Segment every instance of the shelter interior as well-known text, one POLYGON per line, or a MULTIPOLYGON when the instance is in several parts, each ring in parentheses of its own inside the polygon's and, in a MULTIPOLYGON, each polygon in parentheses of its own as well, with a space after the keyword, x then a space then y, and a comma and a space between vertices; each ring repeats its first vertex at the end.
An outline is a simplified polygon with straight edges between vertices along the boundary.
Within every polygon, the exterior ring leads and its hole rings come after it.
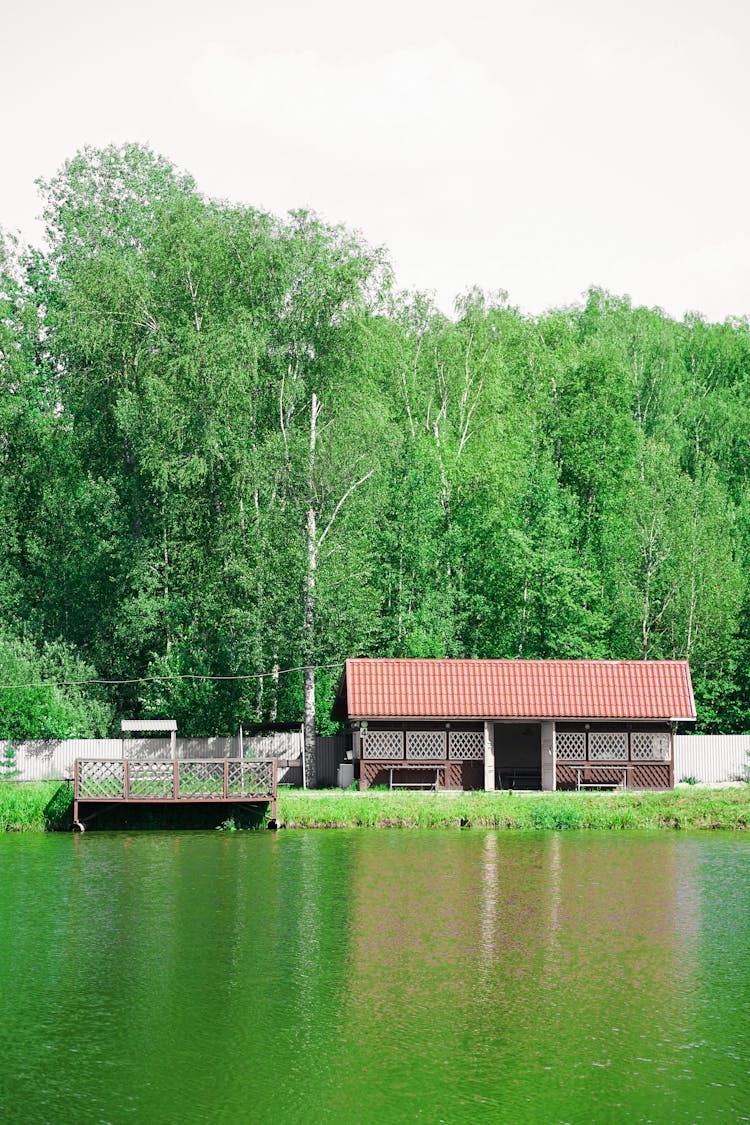
POLYGON ((617 723, 613 722, 555 722, 529 721, 446 722, 411 720, 407 721, 374 721, 354 725, 354 752, 360 789, 382 784, 394 788, 500 789, 669 788, 674 784, 671 725, 666 722, 617 723))

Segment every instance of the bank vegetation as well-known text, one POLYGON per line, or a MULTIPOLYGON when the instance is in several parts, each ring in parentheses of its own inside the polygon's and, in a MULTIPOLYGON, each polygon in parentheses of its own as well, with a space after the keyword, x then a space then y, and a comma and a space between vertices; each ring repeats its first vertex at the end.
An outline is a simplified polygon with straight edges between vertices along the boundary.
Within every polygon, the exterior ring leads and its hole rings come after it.
MULTIPOLYGON (((743 830, 750 828, 750 784, 733 788, 711 789, 682 788, 669 792, 570 793, 495 793, 435 794, 375 791, 359 792, 280 790, 278 801, 278 827, 287 829, 396 828, 489 828, 519 830, 648 830, 652 829, 743 830)), ((72 786, 68 783, 0 783, 0 831, 47 831, 72 829, 72 786)), ((157 820, 151 818, 150 827, 159 827, 157 820)))

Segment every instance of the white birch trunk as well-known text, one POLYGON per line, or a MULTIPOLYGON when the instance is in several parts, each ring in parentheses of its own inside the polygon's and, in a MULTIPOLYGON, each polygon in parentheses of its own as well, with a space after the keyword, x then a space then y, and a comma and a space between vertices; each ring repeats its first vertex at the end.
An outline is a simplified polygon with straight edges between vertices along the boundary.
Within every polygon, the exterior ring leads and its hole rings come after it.
POLYGON ((306 546, 307 556, 307 567, 305 579, 303 628, 304 678, 303 683, 304 705, 304 746, 307 786, 314 787, 316 780, 315 745, 316 741, 315 708, 315 588, 318 552, 317 520, 314 501, 314 481, 317 419, 320 408, 317 396, 313 393, 311 403, 308 475, 308 500, 306 546))

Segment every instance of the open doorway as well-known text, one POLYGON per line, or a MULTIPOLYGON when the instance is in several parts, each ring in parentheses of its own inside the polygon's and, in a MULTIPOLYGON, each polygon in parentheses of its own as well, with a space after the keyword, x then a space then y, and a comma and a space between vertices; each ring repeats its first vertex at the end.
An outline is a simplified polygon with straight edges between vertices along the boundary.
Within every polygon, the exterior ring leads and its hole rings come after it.
POLYGON ((541 750, 541 722, 518 723, 496 722, 494 726, 494 740, 496 783, 498 789, 515 789, 542 790, 541 750))

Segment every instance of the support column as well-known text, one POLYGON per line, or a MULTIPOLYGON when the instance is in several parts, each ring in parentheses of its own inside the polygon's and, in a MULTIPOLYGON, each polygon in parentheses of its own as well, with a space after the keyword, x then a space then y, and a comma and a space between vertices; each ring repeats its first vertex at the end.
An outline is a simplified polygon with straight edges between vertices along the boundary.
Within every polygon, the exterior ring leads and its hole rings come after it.
POLYGON ((484 791, 495 791, 495 765, 494 742, 494 730, 495 724, 490 721, 484 721, 484 791))
POLYGON ((552 791, 556 789, 556 770, 555 721, 543 721, 541 725, 541 757, 542 791, 552 791))
POLYGON ((361 744, 360 740, 361 736, 359 729, 353 729, 351 733, 352 741, 352 752, 353 772, 354 780, 358 782, 357 788, 361 791, 362 787, 360 778, 361 776, 360 750, 361 744))

